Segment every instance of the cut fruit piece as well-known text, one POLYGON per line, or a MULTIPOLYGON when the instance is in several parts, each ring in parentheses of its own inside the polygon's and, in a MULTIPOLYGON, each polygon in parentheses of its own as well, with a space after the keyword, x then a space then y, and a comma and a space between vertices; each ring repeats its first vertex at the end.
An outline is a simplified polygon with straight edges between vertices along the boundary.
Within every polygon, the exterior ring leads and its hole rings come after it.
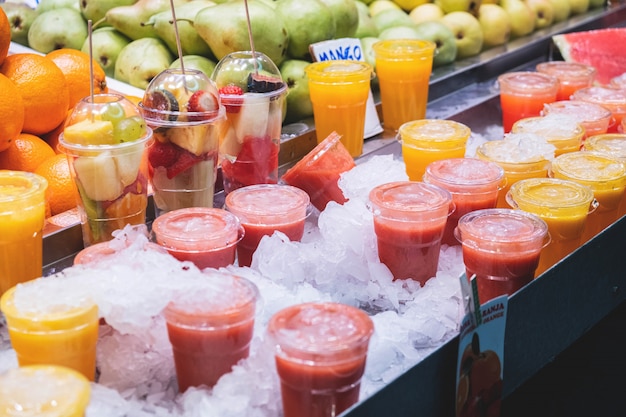
POLYGON ((168 142, 155 141, 155 143, 151 146, 149 150, 148 155, 149 162, 152 167, 168 167, 172 165, 177 159, 180 151, 178 147, 168 142))
POLYGON ((564 60, 568 62, 576 62, 592 66, 597 70, 596 79, 597 82, 604 85, 608 84, 612 78, 626 72, 626 50, 623 46, 626 42, 626 28, 609 28, 602 29, 553 35, 552 39, 554 43, 558 48, 564 60))
POLYGON ((149 113, 147 117, 155 119, 160 119, 173 121, 177 120, 177 114, 168 114, 165 112, 178 112, 180 107, 178 102, 175 97, 170 91, 163 89, 158 89, 144 95, 142 103, 144 109, 149 113))
POLYGON ((240 140, 249 136, 262 136, 266 134, 269 117, 269 110, 270 102, 268 97, 255 97, 254 94, 247 94, 243 96, 244 102, 241 107, 240 112, 231 121, 235 129, 235 133, 240 140))
POLYGON ((250 73, 248 77, 247 84, 247 88, 248 92, 255 93, 265 93, 274 91, 278 90, 284 86, 284 82, 280 78, 260 73, 250 73))
POLYGON ((85 119, 77 123, 64 127, 63 139, 68 143, 83 145, 110 145, 116 143, 113 124, 111 121, 85 119))
POLYGON ((171 179, 192 167, 204 159, 189 152, 181 152, 176 162, 167 168, 167 178, 171 179))
MULTIPOLYGON (((145 211, 147 204, 147 196, 143 194, 127 193, 121 198, 119 198, 113 202, 106 208, 105 213, 106 218, 111 219, 118 219, 131 220, 127 217, 137 215, 145 211)), ((126 225, 122 225, 122 227, 126 225)))
POLYGON ((182 126, 173 128, 160 132, 167 141, 173 143, 197 156, 198 156, 217 148, 217 127, 210 124, 198 124, 200 125, 182 126))
POLYGON ((201 90, 195 92, 189 99, 187 103, 187 110, 190 112, 215 112, 219 109, 219 105, 218 98, 208 91, 201 90))
POLYGON ((270 137, 246 137, 240 152, 239 151, 236 160, 232 161, 227 159, 223 160, 222 165, 225 189, 229 192, 233 190, 244 186, 256 184, 273 183, 277 182, 279 144, 274 142, 270 137))
MULTIPOLYGON (((116 155, 114 159, 116 167, 117 175, 123 187, 125 187, 135 182, 138 176, 142 160, 144 147, 143 149, 143 144, 134 149, 119 155, 116 155)), ((109 173, 110 176, 113 173, 109 173)))
POLYGON ((78 157, 73 161, 76 175, 82 186, 86 194, 91 200, 100 201, 105 201, 114 200, 122 194, 124 187, 116 174, 116 164, 110 152, 104 152, 96 157, 78 157))
POLYGON ((243 139, 239 140, 232 125, 228 124, 230 125, 225 126, 225 132, 222 133, 222 137, 220 147, 220 154, 226 158, 230 158, 234 159, 239 153, 242 147, 243 139))

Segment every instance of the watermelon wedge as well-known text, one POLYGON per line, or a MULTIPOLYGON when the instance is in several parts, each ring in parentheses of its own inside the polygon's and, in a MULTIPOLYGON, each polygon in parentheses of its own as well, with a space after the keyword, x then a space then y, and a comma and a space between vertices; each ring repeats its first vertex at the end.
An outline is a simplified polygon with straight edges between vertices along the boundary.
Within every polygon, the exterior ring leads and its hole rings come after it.
POLYGON ((555 35, 551 38, 559 50, 564 60, 570 62, 575 62, 593 66, 597 71, 596 81, 598 84, 607 85, 611 79, 626 72, 626 28, 609 28, 586 31, 576 32, 555 35))

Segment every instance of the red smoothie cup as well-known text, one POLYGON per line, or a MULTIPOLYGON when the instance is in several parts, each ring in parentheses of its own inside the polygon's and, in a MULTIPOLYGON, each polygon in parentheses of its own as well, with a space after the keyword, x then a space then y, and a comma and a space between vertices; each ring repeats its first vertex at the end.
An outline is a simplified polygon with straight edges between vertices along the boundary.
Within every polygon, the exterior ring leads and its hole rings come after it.
POLYGON ((193 262, 199 269, 224 267, 233 264, 235 260, 237 244, 244 235, 243 229, 235 215, 223 209, 215 208, 196 207, 175 210, 166 213, 155 219, 152 225, 152 231, 158 244, 179 260, 193 262))
POLYGON ((442 238, 449 214, 454 205, 451 194, 443 188, 423 182, 401 181, 383 184, 374 188, 369 195, 370 207, 373 213, 374 227, 377 238, 378 255, 381 262, 389 268, 395 279, 411 278, 423 284, 436 275, 442 238))
POLYGON ((333 417, 340 414, 358 401, 361 379, 364 372, 369 341, 374 329, 372 321, 367 314, 358 308, 337 303, 328 302, 298 304, 279 311, 272 317, 268 325, 268 332, 275 344, 276 349, 275 358, 277 371, 281 382, 281 392, 284 417, 333 417))
POLYGON ((583 140, 588 137, 600 134, 606 133, 609 127, 613 122, 611 111, 602 105, 585 101, 571 99, 553 102, 546 105, 543 111, 543 115, 556 114, 571 115, 584 127, 585 131, 583 140))
POLYGON ((354 160, 340 140, 342 135, 333 132, 283 175, 282 181, 290 185, 303 189, 309 195, 311 202, 319 211, 323 211, 328 203, 332 201, 342 204, 347 201, 338 185, 340 175, 356 166, 354 160))
POLYGON ((592 86, 597 72, 595 68, 589 65, 574 62, 556 61, 539 63, 536 67, 537 71, 557 78, 559 82, 559 89, 557 95, 557 100, 568 100, 574 92, 580 89, 592 86))
POLYGON ((548 227, 544 220, 533 214, 519 210, 495 208, 478 210, 460 217, 455 233, 462 245, 463 258, 468 279, 476 275, 478 293, 481 304, 501 295, 511 295, 533 280, 539 261, 542 249, 549 241, 548 227))
POLYGON ((614 123, 608 127, 607 133, 616 133, 621 125, 621 121, 626 115, 626 90, 616 88, 600 86, 592 86, 576 91, 572 96, 572 100, 579 100, 601 105, 611 111, 612 116, 614 123))

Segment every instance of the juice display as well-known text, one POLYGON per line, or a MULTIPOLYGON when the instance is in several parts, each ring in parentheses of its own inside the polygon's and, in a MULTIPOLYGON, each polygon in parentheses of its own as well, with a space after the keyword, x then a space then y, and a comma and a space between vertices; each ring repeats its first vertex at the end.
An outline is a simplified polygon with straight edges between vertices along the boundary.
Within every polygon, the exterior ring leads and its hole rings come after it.
POLYGON ((335 131, 342 136, 341 141, 352 157, 357 157, 362 154, 364 135, 366 101, 370 90, 370 81, 372 74, 372 66, 364 62, 345 60, 331 60, 312 63, 305 68, 308 79, 311 100, 313 107, 315 127, 318 143, 335 131))
POLYGON ((537 64, 536 71, 555 77, 559 80, 559 88, 556 100, 569 100, 573 93, 580 89, 592 86, 597 72, 595 68, 589 65, 574 62, 558 61, 551 61, 537 64))
POLYGON ((572 100, 577 100, 584 101, 601 105, 611 111, 612 117, 612 124, 608 128, 607 133, 614 133, 618 132, 621 125, 621 121, 626 115, 626 90, 604 86, 592 86, 576 91, 572 96, 572 100))
POLYGON ((366 313, 357 308, 343 304, 327 302, 298 304, 281 310, 272 316, 268 325, 268 332, 276 346, 275 360, 277 372, 281 382, 281 393, 284 417, 326 417, 337 416, 359 400, 360 382, 364 371, 370 337, 374 331, 373 322, 366 313))
POLYGON ((442 238, 448 216, 453 208, 451 194, 443 188, 422 182, 403 181, 383 184, 374 188, 370 193, 369 198, 377 241, 378 256, 381 262, 389 268, 395 279, 413 279, 423 284, 436 275, 442 238))
POLYGON ((44 178, 35 174, 17 171, 0 170, 0 295, 19 283, 40 277, 42 272, 43 230, 45 220, 45 194, 48 184, 44 178))
POLYGON ((521 71, 502 74, 498 78, 498 83, 500 90, 500 99, 502 114, 504 133, 510 132, 514 122, 520 119, 528 117, 539 116, 546 103, 550 103, 556 101, 559 85, 558 79, 549 75, 530 71, 521 71))
POLYGON ((533 117, 521 119, 514 123, 511 130, 512 133, 532 133, 544 137, 547 142, 555 146, 555 156, 569 152, 577 151, 581 148, 585 134, 585 128, 571 116, 555 114, 548 114, 544 116, 533 117))
POLYGON ((594 196, 591 188, 572 181, 552 178, 534 178, 519 181, 512 185, 507 196, 507 200, 512 207, 535 214, 547 223, 550 236, 550 242, 542 251, 536 274, 538 276, 575 250, 580 246, 587 216, 594 208, 594 196))
MULTIPOLYGON (((583 150, 587 150, 602 153, 616 157, 626 164, 626 134, 620 134, 617 133, 613 134, 609 134, 597 135, 589 138, 586 142, 583 150)), ((626 214, 626 192, 621 200, 617 215, 620 217, 626 214)), ((626 119, 622 119, 622 124, 626 123, 626 119)))
POLYGON ((332 201, 342 204, 347 201, 338 185, 339 176, 356 166, 355 161, 340 141, 341 136, 333 132, 285 173, 281 178, 285 183, 302 189, 308 193, 312 203, 319 211, 323 211, 328 203, 332 201))
POLYGON ((411 121, 425 118, 428 96, 429 82, 432 69, 433 57, 436 45, 432 41, 407 39, 391 39, 378 42, 372 46, 376 61, 376 72, 379 83, 384 125, 386 129, 397 130, 404 123, 411 121))
POLYGON ((451 158, 461 158, 465 156, 467 142, 471 133, 469 127, 451 120, 428 119, 407 122, 399 128, 399 137, 402 147, 402 156, 406 166, 406 171, 411 181, 421 181, 428 165, 434 161, 451 158))
POLYGON ((543 111, 543 115, 558 114, 572 116, 582 125, 585 130, 585 134, 583 139, 594 135, 606 133, 608 129, 614 122, 612 116, 611 111, 605 107, 599 104, 578 100, 562 100, 546 104, 543 111))

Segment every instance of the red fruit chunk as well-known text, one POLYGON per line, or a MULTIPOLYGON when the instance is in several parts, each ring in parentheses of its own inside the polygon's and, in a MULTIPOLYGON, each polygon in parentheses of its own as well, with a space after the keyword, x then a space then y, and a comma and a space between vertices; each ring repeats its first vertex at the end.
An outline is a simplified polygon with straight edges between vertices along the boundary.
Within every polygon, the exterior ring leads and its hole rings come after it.
POLYGON ((188 115, 188 119, 191 121, 198 121, 208 119, 214 117, 219 108, 218 98, 209 92, 204 90, 198 90, 189 99, 187 106, 187 111, 194 113, 211 113, 209 114, 204 114, 188 115))
POLYGON ((174 164, 178 158, 181 149, 170 143, 163 143, 156 140, 153 145, 149 148, 148 157, 149 162, 152 167, 163 167, 167 168, 174 164))
POLYGON ((176 162, 175 162, 167 168, 166 172, 168 179, 171 179, 183 172, 187 170, 199 162, 203 161, 206 158, 203 156, 197 156, 185 150, 181 149, 181 151, 176 162))
POLYGON ((279 144, 274 142, 269 136, 264 137, 246 137, 239 153, 234 161, 224 160, 222 163, 222 168, 224 180, 224 188, 228 192, 244 186, 258 184, 277 183, 277 177, 279 144))
POLYGON ((243 90, 241 87, 234 85, 228 85, 219 89, 220 94, 227 113, 238 113, 243 103, 243 98, 229 97, 230 96, 239 96, 244 94, 243 90))
POLYGON ((234 85, 228 85, 219 89, 219 93, 221 94, 234 95, 243 95, 243 90, 241 87, 234 85))

